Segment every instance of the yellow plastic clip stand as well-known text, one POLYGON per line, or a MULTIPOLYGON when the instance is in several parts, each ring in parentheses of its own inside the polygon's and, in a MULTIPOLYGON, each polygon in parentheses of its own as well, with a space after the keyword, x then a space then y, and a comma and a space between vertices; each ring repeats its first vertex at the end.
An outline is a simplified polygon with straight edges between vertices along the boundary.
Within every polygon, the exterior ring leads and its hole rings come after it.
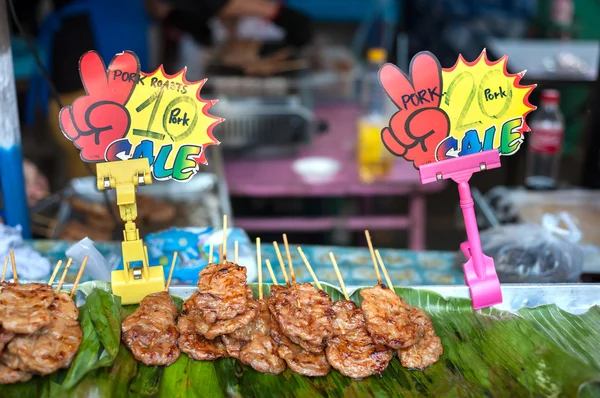
POLYGON ((137 304, 147 295, 165 290, 165 282, 163 266, 157 266, 149 267, 147 249, 140 238, 138 230, 134 221, 137 217, 136 192, 136 186, 151 185, 152 181, 148 159, 141 158, 127 160, 102 163, 97 164, 97 186, 99 190, 115 189, 120 215, 125 223, 124 240, 122 244, 122 250, 124 269, 112 271, 111 280, 113 294, 120 296, 123 304, 137 304))

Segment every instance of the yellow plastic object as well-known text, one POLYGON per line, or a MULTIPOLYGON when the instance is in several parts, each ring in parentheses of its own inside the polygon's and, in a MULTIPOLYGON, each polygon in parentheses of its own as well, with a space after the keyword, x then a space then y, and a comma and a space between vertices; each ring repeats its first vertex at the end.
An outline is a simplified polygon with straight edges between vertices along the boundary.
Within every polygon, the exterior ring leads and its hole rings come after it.
POLYGON ((134 222, 137 217, 136 192, 136 186, 152 184, 149 161, 144 158, 102 163, 97 164, 97 186, 99 190, 115 189, 120 215, 125 223, 123 234, 122 250, 124 269, 111 272, 112 292, 121 297, 122 304, 138 304, 146 295, 165 290, 165 282, 163 266, 149 267, 147 250, 139 236, 139 231, 134 222))
POLYGON ((387 52, 385 49, 381 48, 370 48, 367 52, 367 59, 369 62, 378 63, 383 63, 386 61, 387 57, 387 52))
POLYGON ((386 149, 381 140, 381 131, 389 119, 374 120, 366 116, 362 116, 357 123, 358 139, 357 152, 357 156, 359 175, 360 180, 364 183, 371 183, 388 175, 394 163, 395 157, 386 149))

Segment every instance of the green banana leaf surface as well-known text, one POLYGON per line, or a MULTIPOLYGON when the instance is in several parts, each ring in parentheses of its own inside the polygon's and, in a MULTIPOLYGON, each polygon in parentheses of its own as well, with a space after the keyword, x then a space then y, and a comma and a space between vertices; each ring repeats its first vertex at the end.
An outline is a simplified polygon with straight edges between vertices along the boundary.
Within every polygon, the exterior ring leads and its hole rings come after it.
MULTIPOLYGON (((553 305, 522 309, 514 313, 490 309, 473 311, 470 299, 445 298, 435 292, 406 288, 396 288, 396 292, 410 303, 426 310, 433 319, 435 329, 444 344, 444 354, 438 363, 423 371, 404 369, 395 358, 382 375, 354 381, 333 370, 327 377, 310 378, 298 375, 288 369, 281 375, 261 374, 231 358, 212 361, 193 361, 184 354, 170 367, 149 367, 137 362, 120 341, 120 321, 134 310, 136 306, 120 306, 119 300, 110 294, 110 284, 90 281, 82 285, 79 292, 80 320, 84 333, 80 350, 70 369, 45 377, 36 377, 26 383, 0 387, 0 397, 89 397, 311 397, 402 397, 433 396, 456 397, 563 397, 600 397, 600 307, 593 307, 581 315, 570 314, 553 305)), ((342 293, 333 286, 321 284, 334 300, 344 299, 342 293)), ((352 294, 351 299, 360 304, 360 289, 352 294)), ((270 285, 264 284, 264 294, 268 295, 270 285)))

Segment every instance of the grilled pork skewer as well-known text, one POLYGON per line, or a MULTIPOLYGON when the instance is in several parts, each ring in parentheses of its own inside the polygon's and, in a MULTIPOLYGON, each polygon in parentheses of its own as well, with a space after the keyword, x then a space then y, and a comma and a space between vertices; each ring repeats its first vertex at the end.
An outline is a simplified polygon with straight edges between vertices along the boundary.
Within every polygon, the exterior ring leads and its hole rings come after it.
MULTIPOLYGON (((419 338, 415 344, 408 348, 398 350, 398 355, 403 366, 407 368, 418 369, 423 369, 437 362, 443 353, 443 346, 440 339, 436 334, 431 319, 426 312, 417 307, 410 306, 409 318, 416 327, 419 338)), ((382 270, 389 286, 393 292, 394 289, 378 249, 375 252, 378 263, 382 270)))
POLYGON ((324 376, 328 374, 331 368, 326 359, 324 350, 326 340, 331 334, 331 326, 326 316, 327 310, 331 308, 331 298, 324 291, 315 289, 310 283, 296 284, 294 272, 286 236, 284 234, 284 241, 292 285, 290 287, 276 285, 271 287, 271 293, 268 304, 271 315, 271 336, 278 346, 278 355, 285 360, 289 368, 296 373, 307 376, 324 376))
POLYGON ((55 294, 51 287, 46 284, 36 283, 25 284, 5 282, 0 293, 0 322, 4 331, 22 334, 29 334, 33 333, 47 325, 51 322, 51 311, 49 308, 55 299, 55 294))
POLYGON ((355 303, 349 300, 339 300, 334 303, 331 310, 328 314, 333 328, 333 335, 328 340, 326 355, 329 364, 342 374, 355 379, 361 379, 376 374, 382 374, 393 357, 393 351, 383 345, 376 345, 368 332, 363 312, 355 303))
POLYGON ((246 268, 226 261, 227 233, 227 215, 223 216, 223 244, 220 248, 220 264, 212 263, 212 245, 210 246, 209 263, 199 274, 198 289, 184 304, 182 314, 177 322, 181 335, 178 341, 179 348, 195 360, 210 360, 227 356, 227 352, 221 336, 235 331, 248 325, 257 316, 259 304, 252 298, 252 290, 246 283, 246 268))
POLYGON ((319 376, 326 376, 332 368, 327 361, 324 351, 317 353, 310 352, 305 350, 300 346, 294 343, 281 332, 278 322, 273 320, 271 324, 271 329, 270 334, 274 341, 279 345, 278 354, 286 363, 291 370, 301 375, 314 377, 319 376))
MULTIPOLYGON (((11 286, 4 285, 2 292, 5 296, 2 304, 10 303, 9 308, 3 308, 11 313, 11 306, 16 308, 20 305, 31 309, 28 300, 34 300, 35 293, 42 297, 42 308, 48 301, 49 322, 31 333, 22 333, 11 336, 11 332, 7 332, 4 326, 15 326, 10 322, 6 323, 6 319, 3 319, 3 329, 0 337, 5 345, 0 361, 0 384, 16 383, 29 380, 33 374, 47 375, 55 372, 59 369, 69 367, 78 351, 83 335, 82 330, 78 322, 78 309, 72 297, 77 287, 78 282, 87 262, 87 256, 83 262, 77 279, 70 294, 59 292, 60 288, 54 293, 48 284, 20 284, 16 283, 11 286), (28 298, 18 301, 14 298, 28 298)), ((24 313, 23 307, 12 313, 24 313)), ((63 282, 67 269, 66 268, 62 278, 63 282)), ((13 270, 16 276, 16 265, 13 270)), ((34 317, 35 325, 39 324, 34 317)))
POLYGON ((239 359, 242 363, 250 366, 261 373, 279 374, 286 369, 286 363, 278 355, 277 351, 279 346, 271 336, 271 317, 267 303, 267 299, 258 300, 259 307, 259 311, 256 317, 246 326, 237 330, 230 334, 222 336, 228 356, 239 359))
POLYGON ((377 261, 369 232, 365 230, 365 233, 377 278, 378 284, 372 288, 360 290, 360 294, 363 299, 362 305, 362 309, 364 313, 368 330, 375 343, 379 345, 384 345, 396 350, 410 347, 416 343, 419 337, 417 328, 410 319, 410 306, 402 298, 395 294, 394 290, 387 287, 382 283, 377 261))
POLYGON ((206 324, 203 313, 195 306, 195 300, 199 292, 195 292, 183 305, 181 315, 178 319, 177 324, 180 334, 177 344, 180 349, 194 360, 213 360, 227 355, 226 348, 219 336, 211 340, 206 339, 203 334, 197 329, 202 329, 206 324))
MULTIPOLYGON (((250 323, 228 335, 224 335, 222 338, 227 350, 229 356, 239 359, 242 363, 250 366, 261 373, 279 374, 286 369, 286 362, 278 356, 278 351, 279 345, 275 342, 271 336, 271 315, 268 307, 267 300, 263 298, 262 279, 262 258, 261 253, 260 238, 257 238, 256 246, 257 250, 258 278, 259 288, 258 313, 250 323)), ((267 264, 275 285, 277 284, 268 259, 267 264)))
MULTIPOLYGON (((286 236, 284 234, 284 243, 290 267, 292 286, 286 289, 278 289, 272 290, 269 305, 271 312, 279 324, 281 331, 293 342, 309 352, 320 353, 324 351, 326 339, 331 335, 331 325, 326 315, 332 304, 331 297, 321 289, 317 289, 310 283, 296 284, 286 236)), ((314 279, 316 286, 321 287, 301 249, 299 249, 299 253, 314 279)))
POLYGON ((122 322, 122 338, 127 347, 131 350, 135 358, 148 366, 169 366, 179 358, 181 352, 176 344, 180 334, 175 322, 179 314, 178 310, 172 298, 168 293, 177 259, 177 252, 174 252, 167 283, 164 291, 148 295, 141 302, 137 309, 122 322))
POLYGON ((410 319, 411 306, 391 290, 384 285, 377 285, 372 288, 360 290, 360 295, 363 299, 362 304, 362 309, 364 313, 368 330, 375 343, 379 345, 384 345, 396 350, 411 347, 419 340, 418 329, 410 319))
POLYGON ((410 317, 413 323, 417 325, 418 329, 419 339, 416 344, 408 348, 398 350, 398 355, 400 359, 402 366, 412 369, 424 369, 431 365, 435 364, 439 359, 443 353, 443 346, 439 337, 437 336, 433 327, 431 318, 421 309, 416 307, 412 307, 410 317))
POLYGON ((246 268, 230 262, 222 264, 210 264, 200 272, 200 276, 198 284, 199 290, 193 297, 192 301, 195 309, 199 310, 202 314, 204 326, 201 331, 204 337, 210 340, 222 335, 231 333, 249 324, 258 312, 258 305, 252 297, 251 288, 246 285, 246 268))
POLYGON ((62 368, 68 368, 77 352, 83 336, 81 328, 77 320, 79 313, 77 307, 68 294, 62 292, 57 294, 55 299, 49 308, 51 312, 51 320, 49 324, 35 333, 15 336, 6 347, 1 361, 13 369, 44 375, 51 374, 62 368))
MULTIPOLYGON (((222 320, 230 320, 242 314, 248 310, 248 303, 246 279, 246 268, 233 263, 226 262, 222 264, 210 264, 200 272, 198 284, 199 292, 194 301, 198 307, 203 313, 206 323, 211 325, 222 320)), ((251 319, 239 327, 245 326, 252 318, 251 319)))
POLYGON ((350 301, 343 280, 333 253, 330 253, 330 257, 346 300, 337 300, 327 314, 332 326, 332 337, 328 338, 326 353, 328 362, 343 375, 356 379, 361 379, 376 374, 382 374, 393 357, 393 351, 385 346, 375 344, 367 330, 364 313, 354 302, 350 301))
POLYGON ((180 351, 177 345, 179 333, 175 323, 179 312, 173 300, 167 291, 163 291, 146 296, 140 303, 139 307, 122 322, 122 340, 137 360, 148 366, 168 366, 175 362, 180 356, 180 351))

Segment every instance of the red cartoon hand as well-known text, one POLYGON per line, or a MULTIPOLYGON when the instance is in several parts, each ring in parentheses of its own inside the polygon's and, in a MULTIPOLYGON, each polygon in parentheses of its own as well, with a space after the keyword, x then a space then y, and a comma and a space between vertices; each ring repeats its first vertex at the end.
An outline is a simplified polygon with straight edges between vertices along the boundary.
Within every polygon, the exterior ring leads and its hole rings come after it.
POLYGON ((411 62, 409 78, 398 68, 391 64, 384 65, 379 73, 379 78, 384 89, 399 110, 391 119, 390 126, 383 129, 381 134, 383 143, 389 151, 398 156, 413 162, 416 167, 435 161, 435 151, 437 146, 449 133, 450 124, 448 116, 439 106, 442 94, 441 66, 433 54, 424 52, 416 55, 411 62))
POLYGON ((133 52, 125 52, 114 57, 107 70, 98 53, 91 51, 83 55, 80 61, 80 75, 87 94, 75 100, 71 106, 64 107, 61 111, 59 117, 60 126, 66 137, 73 142, 81 151, 81 160, 96 162, 104 160, 105 150, 109 144, 125 136, 130 126, 130 116, 125 106, 134 89, 135 83, 140 70, 139 60, 133 52))

